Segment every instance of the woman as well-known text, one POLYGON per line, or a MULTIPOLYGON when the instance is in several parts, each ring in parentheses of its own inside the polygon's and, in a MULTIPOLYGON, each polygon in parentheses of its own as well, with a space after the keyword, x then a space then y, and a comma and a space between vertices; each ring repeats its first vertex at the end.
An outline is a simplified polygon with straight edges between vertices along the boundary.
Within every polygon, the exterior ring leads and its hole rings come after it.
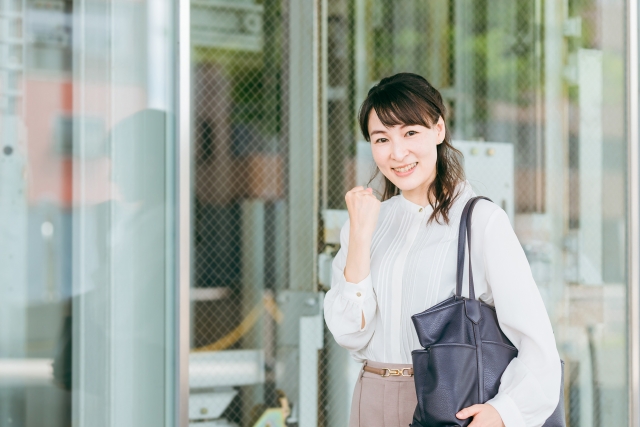
MULTIPOLYGON (((332 288, 326 295, 324 311, 327 324, 338 344, 348 349, 356 360, 364 364, 354 391, 349 427, 409 426, 417 402, 411 368, 411 350, 421 348, 410 317, 454 295, 455 288, 457 231, 462 210, 467 201, 475 195, 464 176, 460 161, 461 153, 452 146, 441 95, 423 78, 414 74, 402 73, 384 79, 371 89, 360 110, 359 121, 364 138, 370 142, 374 160, 386 180, 382 203, 372 193, 372 188, 355 187, 345 195, 350 218, 341 231, 341 248, 333 263, 332 288)), ((483 199, 476 206, 472 220, 472 256, 476 294, 480 300, 495 305, 501 329, 520 352, 503 373, 498 394, 488 402, 461 409, 456 416, 460 419, 474 418, 469 427, 518 427, 541 426, 556 408, 561 377, 560 362, 550 322, 523 251, 503 209, 483 199)))

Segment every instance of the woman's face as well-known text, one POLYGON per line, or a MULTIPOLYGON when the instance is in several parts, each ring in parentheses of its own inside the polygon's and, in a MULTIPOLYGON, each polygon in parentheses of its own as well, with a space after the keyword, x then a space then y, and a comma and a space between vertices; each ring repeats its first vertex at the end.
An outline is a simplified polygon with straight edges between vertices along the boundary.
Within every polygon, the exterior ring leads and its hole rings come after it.
POLYGON ((426 195, 426 190, 435 177, 435 168, 437 156, 437 147, 445 138, 445 125, 441 116, 436 124, 431 129, 420 125, 398 125, 391 127, 386 127, 380 120, 374 109, 369 116, 368 127, 374 160, 381 172, 404 193, 410 193, 416 190, 426 195))

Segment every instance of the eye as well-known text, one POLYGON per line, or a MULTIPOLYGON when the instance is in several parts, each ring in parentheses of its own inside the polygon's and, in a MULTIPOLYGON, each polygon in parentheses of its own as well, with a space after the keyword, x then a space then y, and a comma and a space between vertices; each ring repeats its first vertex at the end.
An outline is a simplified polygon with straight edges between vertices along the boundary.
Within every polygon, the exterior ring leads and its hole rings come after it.
POLYGON ((407 136, 412 136, 418 133, 417 131, 411 130, 407 132, 406 135, 407 136))
POLYGON ((380 138, 375 141, 377 143, 383 143, 388 141, 388 139, 386 138, 380 138))

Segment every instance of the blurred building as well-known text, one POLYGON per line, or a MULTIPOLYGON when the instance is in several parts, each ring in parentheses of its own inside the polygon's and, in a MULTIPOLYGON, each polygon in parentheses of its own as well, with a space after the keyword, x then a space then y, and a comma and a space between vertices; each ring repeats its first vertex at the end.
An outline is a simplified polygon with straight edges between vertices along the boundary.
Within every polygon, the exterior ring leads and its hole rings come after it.
POLYGON ((323 293, 329 288, 331 259, 339 247, 338 231, 347 218, 343 194, 352 187, 369 183, 373 170, 369 145, 358 132, 355 113, 370 87, 384 77, 404 70, 424 75, 444 95, 455 145, 464 153, 466 174, 478 193, 489 196, 507 211, 530 263, 554 326, 558 348, 564 361, 567 425, 571 427, 640 426, 640 248, 638 150, 638 1, 628 0, 400 0, 0 0, 0 427, 257 426, 346 427, 352 390, 359 367, 333 340, 322 319, 323 293), (285 395, 291 413, 281 409, 285 395))

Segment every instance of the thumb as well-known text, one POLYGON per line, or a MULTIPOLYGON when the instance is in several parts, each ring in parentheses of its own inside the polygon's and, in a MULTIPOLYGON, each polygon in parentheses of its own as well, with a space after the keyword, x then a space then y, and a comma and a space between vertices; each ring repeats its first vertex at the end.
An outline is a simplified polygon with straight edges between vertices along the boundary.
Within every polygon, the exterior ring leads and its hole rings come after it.
POLYGON ((365 189, 371 193, 372 193, 373 189, 371 187, 369 187, 365 189))
POLYGON ((481 405, 476 404, 466 408, 460 411, 455 416, 459 419, 466 419, 470 417, 474 416, 478 413, 479 413, 482 408, 481 405))

